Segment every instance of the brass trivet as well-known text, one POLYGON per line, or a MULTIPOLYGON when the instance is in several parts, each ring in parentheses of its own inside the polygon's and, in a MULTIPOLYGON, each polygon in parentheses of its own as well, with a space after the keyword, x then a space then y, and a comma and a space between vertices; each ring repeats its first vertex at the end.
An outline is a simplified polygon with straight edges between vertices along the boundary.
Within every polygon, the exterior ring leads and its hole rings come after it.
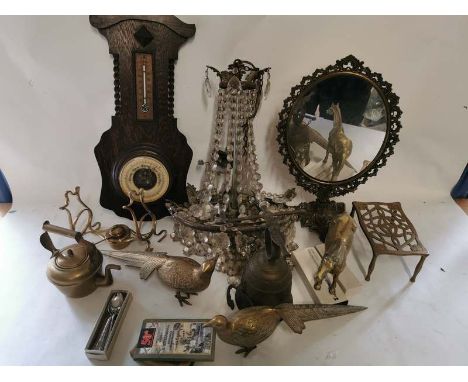
POLYGON ((374 269, 377 257, 382 254, 400 256, 421 256, 410 281, 414 282, 423 265, 426 258, 429 254, 419 239, 416 231, 413 225, 404 213, 400 202, 387 203, 377 202, 355 202, 352 203, 351 217, 356 211, 360 225, 372 248, 373 256, 365 279, 369 282, 370 276, 374 269))

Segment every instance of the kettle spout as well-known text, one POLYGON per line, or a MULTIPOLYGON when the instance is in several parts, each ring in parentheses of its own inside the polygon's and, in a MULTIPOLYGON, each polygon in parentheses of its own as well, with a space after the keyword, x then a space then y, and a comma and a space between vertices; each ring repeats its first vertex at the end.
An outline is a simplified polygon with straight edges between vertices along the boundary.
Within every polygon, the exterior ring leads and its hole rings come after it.
POLYGON ((100 287, 101 286, 107 286, 112 284, 113 283, 113 279, 111 271, 112 269, 116 270, 120 270, 122 266, 113 264, 109 264, 105 267, 105 271, 104 276, 100 275, 97 275, 95 282, 96 286, 100 287))

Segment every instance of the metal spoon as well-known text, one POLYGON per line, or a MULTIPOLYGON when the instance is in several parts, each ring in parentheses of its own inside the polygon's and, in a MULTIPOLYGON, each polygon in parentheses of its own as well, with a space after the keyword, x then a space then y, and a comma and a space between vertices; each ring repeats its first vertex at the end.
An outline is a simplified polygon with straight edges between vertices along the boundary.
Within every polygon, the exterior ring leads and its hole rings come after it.
POLYGON ((109 335, 111 331, 114 324, 115 319, 117 316, 120 310, 124 300, 123 294, 121 292, 117 292, 111 299, 110 303, 108 307, 108 312, 110 316, 108 317, 99 337, 95 344, 94 348, 98 350, 104 350, 109 335))

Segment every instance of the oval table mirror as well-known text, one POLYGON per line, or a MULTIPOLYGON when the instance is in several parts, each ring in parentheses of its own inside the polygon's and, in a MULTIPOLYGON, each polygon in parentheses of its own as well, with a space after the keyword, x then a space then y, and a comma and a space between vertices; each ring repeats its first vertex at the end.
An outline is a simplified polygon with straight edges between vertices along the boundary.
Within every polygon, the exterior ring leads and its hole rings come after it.
POLYGON ((342 195, 353 191, 370 177, 376 175, 379 168, 385 165, 387 157, 393 153, 393 146, 398 140, 398 133, 401 127, 400 118, 402 113, 398 105, 399 97, 393 93, 391 84, 383 80, 381 75, 373 72, 351 54, 324 69, 317 69, 312 75, 304 77, 299 85, 292 88, 290 96, 285 100, 278 127, 279 150, 299 186, 315 194, 318 198, 315 202, 303 204, 310 212, 300 218, 303 225, 319 231, 321 237, 325 236, 330 218, 335 214, 344 212, 344 204, 329 201, 330 197, 342 195))

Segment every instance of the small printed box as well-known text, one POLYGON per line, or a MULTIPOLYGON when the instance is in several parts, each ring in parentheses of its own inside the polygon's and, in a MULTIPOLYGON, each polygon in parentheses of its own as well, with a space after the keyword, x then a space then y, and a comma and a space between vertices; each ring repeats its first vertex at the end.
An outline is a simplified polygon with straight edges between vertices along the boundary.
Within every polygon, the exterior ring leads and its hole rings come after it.
POLYGON ((204 327, 204 324, 209 321, 205 319, 198 320, 194 319, 147 319, 143 321, 136 347, 129 352, 135 361, 170 361, 174 362, 181 361, 214 361, 216 334, 212 327, 204 327))
POLYGON ((126 290, 112 290, 108 297, 91 335, 86 345, 85 350, 86 355, 89 359, 108 360, 110 357, 119 332, 131 301, 132 296, 130 292, 126 290), (114 297, 117 303, 113 308, 111 302, 114 297))

